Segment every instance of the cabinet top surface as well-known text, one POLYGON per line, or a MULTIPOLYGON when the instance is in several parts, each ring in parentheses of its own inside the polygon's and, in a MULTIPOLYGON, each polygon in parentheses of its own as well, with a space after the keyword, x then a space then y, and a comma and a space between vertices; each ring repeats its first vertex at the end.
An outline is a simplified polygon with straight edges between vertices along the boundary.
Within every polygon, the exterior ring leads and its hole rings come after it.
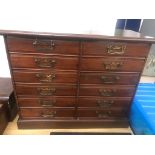
POLYGON ((5 35, 16 36, 39 37, 43 37, 52 38, 52 37, 56 38, 73 39, 78 39, 76 40, 80 39, 85 40, 85 39, 90 40, 95 40, 93 39, 100 40, 104 40, 121 41, 129 41, 146 42, 155 43, 155 38, 151 38, 142 36, 114 36, 116 35, 112 36, 109 36, 97 34, 81 34, 65 33, 58 33, 46 32, 42 32, 26 31, 9 30, 0 30, 0 35, 5 35))

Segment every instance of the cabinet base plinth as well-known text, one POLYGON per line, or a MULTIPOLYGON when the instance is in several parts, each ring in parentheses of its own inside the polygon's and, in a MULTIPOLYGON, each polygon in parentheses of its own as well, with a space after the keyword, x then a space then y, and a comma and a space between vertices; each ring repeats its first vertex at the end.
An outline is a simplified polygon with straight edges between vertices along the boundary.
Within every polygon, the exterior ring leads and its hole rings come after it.
POLYGON ((129 127, 129 123, 127 119, 119 120, 114 119, 108 120, 52 120, 34 119, 33 120, 27 119, 19 119, 17 122, 18 128, 21 129, 49 129, 51 128, 64 129, 62 128, 66 129, 83 128, 124 128, 129 127))

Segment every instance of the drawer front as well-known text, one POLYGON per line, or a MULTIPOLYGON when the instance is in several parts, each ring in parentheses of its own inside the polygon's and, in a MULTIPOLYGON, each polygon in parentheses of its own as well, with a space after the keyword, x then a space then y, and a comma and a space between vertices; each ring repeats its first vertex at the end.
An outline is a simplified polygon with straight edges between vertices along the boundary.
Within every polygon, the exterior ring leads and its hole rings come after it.
POLYGON ((49 119, 53 119, 59 117, 74 117, 74 112, 76 111, 72 108, 64 109, 48 108, 20 108, 20 116, 23 118, 35 117, 49 119))
POLYGON ((58 54, 76 54, 76 56, 79 52, 79 42, 77 41, 71 41, 61 40, 43 39, 33 39, 17 37, 7 37, 8 50, 11 52, 19 52, 24 53, 22 52, 33 53, 31 52, 40 53, 58 54))
POLYGON ((17 70, 13 70, 13 73, 14 79, 16 82, 33 83, 77 83, 77 73, 75 72, 68 72, 70 71, 66 72, 67 71, 63 72, 64 71, 60 72, 56 72, 48 70, 44 70, 34 71, 31 70, 27 71, 22 70, 22 71, 17 70))
POLYGON ((79 107, 78 112, 78 117, 89 117, 93 118, 93 117, 97 119, 107 119, 117 117, 127 117, 128 115, 128 111, 123 109, 108 109, 110 110, 106 109, 98 110, 99 109, 94 110, 96 109, 92 110, 88 109, 84 110, 86 109, 80 109, 79 107))
POLYGON ((48 56, 42 56, 32 55, 34 56, 28 55, 24 55, 10 54, 10 56, 12 68, 30 68, 39 69, 43 68, 50 69, 56 69, 75 70, 77 69, 78 59, 79 58, 73 57, 64 57, 48 56))
POLYGON ((150 44, 140 43, 132 43, 118 42, 96 41, 85 41, 87 42, 83 42, 83 51, 84 55, 93 55, 110 56, 120 56, 141 57, 146 57, 148 53, 150 48, 150 44))
POLYGON ((135 72, 139 72, 143 70, 143 67, 145 63, 145 60, 143 59, 133 59, 129 58, 131 59, 123 58, 110 58, 106 57, 104 58, 82 58, 82 62, 81 67, 82 70, 87 71, 87 70, 90 71, 124 71, 129 72, 127 71, 135 72))
POLYGON ((42 96, 75 96, 76 94, 76 86, 39 86, 41 85, 28 86, 20 84, 17 84, 16 86, 16 90, 17 96, 24 95, 42 96))
POLYGON ((29 98, 19 97, 18 99, 18 103, 19 107, 50 107, 48 108, 53 107, 74 107, 76 103, 76 98, 74 97, 46 97, 42 98, 44 97, 40 98, 42 97, 36 98, 29 98))
POLYGON ((105 72, 101 73, 103 72, 97 73, 88 73, 82 72, 80 75, 80 83, 83 84, 125 84, 134 85, 138 82, 139 78, 139 74, 133 73, 107 73, 105 72))
POLYGON ((123 98, 107 97, 80 97, 79 100, 78 106, 81 107, 91 107, 106 108, 115 108, 120 107, 129 108, 131 101, 132 98, 125 98, 121 97, 123 98))
POLYGON ((80 93, 79 91, 80 96, 94 96, 109 97, 132 97, 134 93, 135 89, 134 85, 133 87, 131 86, 123 86, 125 87, 117 86, 118 87, 114 86, 104 87, 99 86, 101 87, 91 86, 81 86, 80 89, 80 93))

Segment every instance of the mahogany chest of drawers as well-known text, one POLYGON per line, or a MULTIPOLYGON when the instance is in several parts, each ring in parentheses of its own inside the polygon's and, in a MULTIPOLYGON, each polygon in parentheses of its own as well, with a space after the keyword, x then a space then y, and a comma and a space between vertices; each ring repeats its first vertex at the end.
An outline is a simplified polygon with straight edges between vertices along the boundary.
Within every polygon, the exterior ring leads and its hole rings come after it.
POLYGON ((85 35, 63 34, 41 33, 14 31, 0 31, 0 33, 4 36, 6 48, 12 76, 13 83, 19 110, 18 128, 69 128, 78 127, 82 128, 93 127, 123 127, 128 126, 128 118, 131 102, 134 95, 151 45, 154 41, 153 39, 139 38, 109 37, 98 35, 85 35))

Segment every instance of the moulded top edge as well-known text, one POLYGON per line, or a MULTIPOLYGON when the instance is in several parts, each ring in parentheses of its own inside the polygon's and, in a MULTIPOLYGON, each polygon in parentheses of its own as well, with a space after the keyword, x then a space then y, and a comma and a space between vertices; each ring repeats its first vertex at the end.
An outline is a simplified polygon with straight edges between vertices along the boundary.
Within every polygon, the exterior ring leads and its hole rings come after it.
POLYGON ((100 40, 104 40, 121 41, 131 41, 142 42, 155 43, 155 38, 151 38, 143 36, 132 36, 134 37, 130 36, 131 37, 123 36, 108 36, 97 34, 81 34, 65 33, 58 33, 46 32, 42 32, 26 31, 9 30, 0 30, 0 35, 7 35, 24 36, 29 36, 48 37, 48 38, 52 37, 59 38, 74 39, 78 39, 87 40, 85 39, 91 40, 95 40, 93 39, 100 40))

